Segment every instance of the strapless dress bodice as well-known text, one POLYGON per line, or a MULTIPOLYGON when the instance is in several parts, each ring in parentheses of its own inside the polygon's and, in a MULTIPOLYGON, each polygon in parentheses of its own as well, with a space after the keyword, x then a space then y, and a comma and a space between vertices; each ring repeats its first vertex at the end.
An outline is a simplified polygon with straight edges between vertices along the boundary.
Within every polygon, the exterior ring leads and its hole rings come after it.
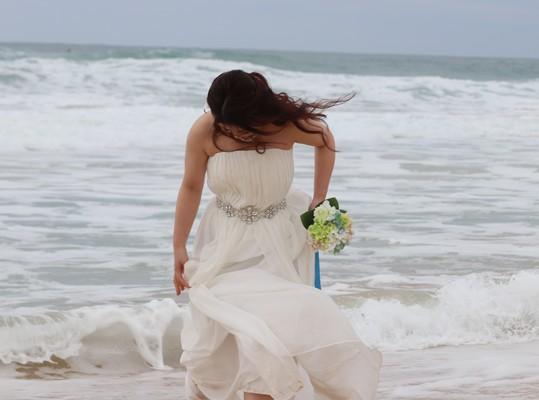
POLYGON ((294 174, 294 167, 293 148, 286 149, 278 148, 267 148, 264 153, 259 153, 255 150, 239 150, 216 153, 208 159, 207 170, 207 183, 210 190, 219 198, 237 208, 250 205, 262 208, 278 203, 285 197, 292 185, 294 174))

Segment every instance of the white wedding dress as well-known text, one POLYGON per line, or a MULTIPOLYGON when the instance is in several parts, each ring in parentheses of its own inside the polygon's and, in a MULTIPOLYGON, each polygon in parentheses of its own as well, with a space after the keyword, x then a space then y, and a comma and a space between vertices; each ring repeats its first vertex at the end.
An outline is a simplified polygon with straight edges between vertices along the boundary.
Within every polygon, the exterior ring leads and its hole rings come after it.
POLYGON ((186 291, 190 299, 183 321, 181 336, 182 351, 180 362, 186 369, 185 386, 187 399, 243 400, 243 392, 268 394, 276 400, 366 400, 375 398, 382 358, 380 351, 368 347, 361 341, 348 319, 329 295, 314 286, 314 253, 307 242, 307 232, 298 216, 308 209, 311 199, 307 193, 292 186, 294 173, 293 149, 267 148, 263 155, 251 149, 217 153, 209 158, 207 166, 207 184, 215 195, 209 202, 200 220, 190 258, 185 265, 185 275, 191 286, 186 291), (287 207, 279 209, 272 218, 263 218, 249 224, 217 207, 217 197, 238 208, 248 205, 264 208, 285 198, 287 207))

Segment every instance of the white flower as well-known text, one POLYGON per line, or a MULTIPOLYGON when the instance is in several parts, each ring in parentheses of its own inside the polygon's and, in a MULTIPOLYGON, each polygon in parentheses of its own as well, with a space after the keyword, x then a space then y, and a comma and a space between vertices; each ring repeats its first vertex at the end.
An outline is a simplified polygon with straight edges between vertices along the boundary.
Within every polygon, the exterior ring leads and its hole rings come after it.
POLYGON ((324 200, 324 202, 322 203, 314 209, 314 216, 316 220, 323 222, 327 221, 334 220, 335 216, 338 211, 335 207, 331 206, 331 205, 328 200, 324 200))
POLYGON ((322 221, 326 221, 328 218, 330 214, 330 207, 329 203, 326 199, 325 201, 314 209, 314 216, 316 220, 322 221))
POLYGON ((332 205, 329 209, 329 215, 328 220, 334 220, 335 218, 335 216, 338 210, 334 207, 332 205))

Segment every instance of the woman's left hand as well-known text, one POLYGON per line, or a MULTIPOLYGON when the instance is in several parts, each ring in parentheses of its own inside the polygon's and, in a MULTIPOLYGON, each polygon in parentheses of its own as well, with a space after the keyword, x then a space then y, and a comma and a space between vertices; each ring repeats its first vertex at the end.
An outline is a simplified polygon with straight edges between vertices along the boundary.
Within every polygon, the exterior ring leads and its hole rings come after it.
POLYGON ((324 200, 326 200, 323 198, 313 198, 309 206, 308 210, 310 210, 314 208, 320 203, 324 200))

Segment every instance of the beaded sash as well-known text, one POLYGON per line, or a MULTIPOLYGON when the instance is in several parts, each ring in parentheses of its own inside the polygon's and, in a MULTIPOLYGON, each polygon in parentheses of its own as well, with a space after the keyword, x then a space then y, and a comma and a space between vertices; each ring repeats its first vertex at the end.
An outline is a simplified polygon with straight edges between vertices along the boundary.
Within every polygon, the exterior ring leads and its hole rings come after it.
POLYGON ((280 201, 265 208, 257 208, 252 205, 245 206, 240 208, 235 208, 229 203, 218 197, 216 199, 217 207, 225 211, 226 215, 230 217, 237 217, 244 222, 250 224, 262 218, 272 218, 280 209, 284 209, 286 206, 286 199, 284 198, 280 201))

